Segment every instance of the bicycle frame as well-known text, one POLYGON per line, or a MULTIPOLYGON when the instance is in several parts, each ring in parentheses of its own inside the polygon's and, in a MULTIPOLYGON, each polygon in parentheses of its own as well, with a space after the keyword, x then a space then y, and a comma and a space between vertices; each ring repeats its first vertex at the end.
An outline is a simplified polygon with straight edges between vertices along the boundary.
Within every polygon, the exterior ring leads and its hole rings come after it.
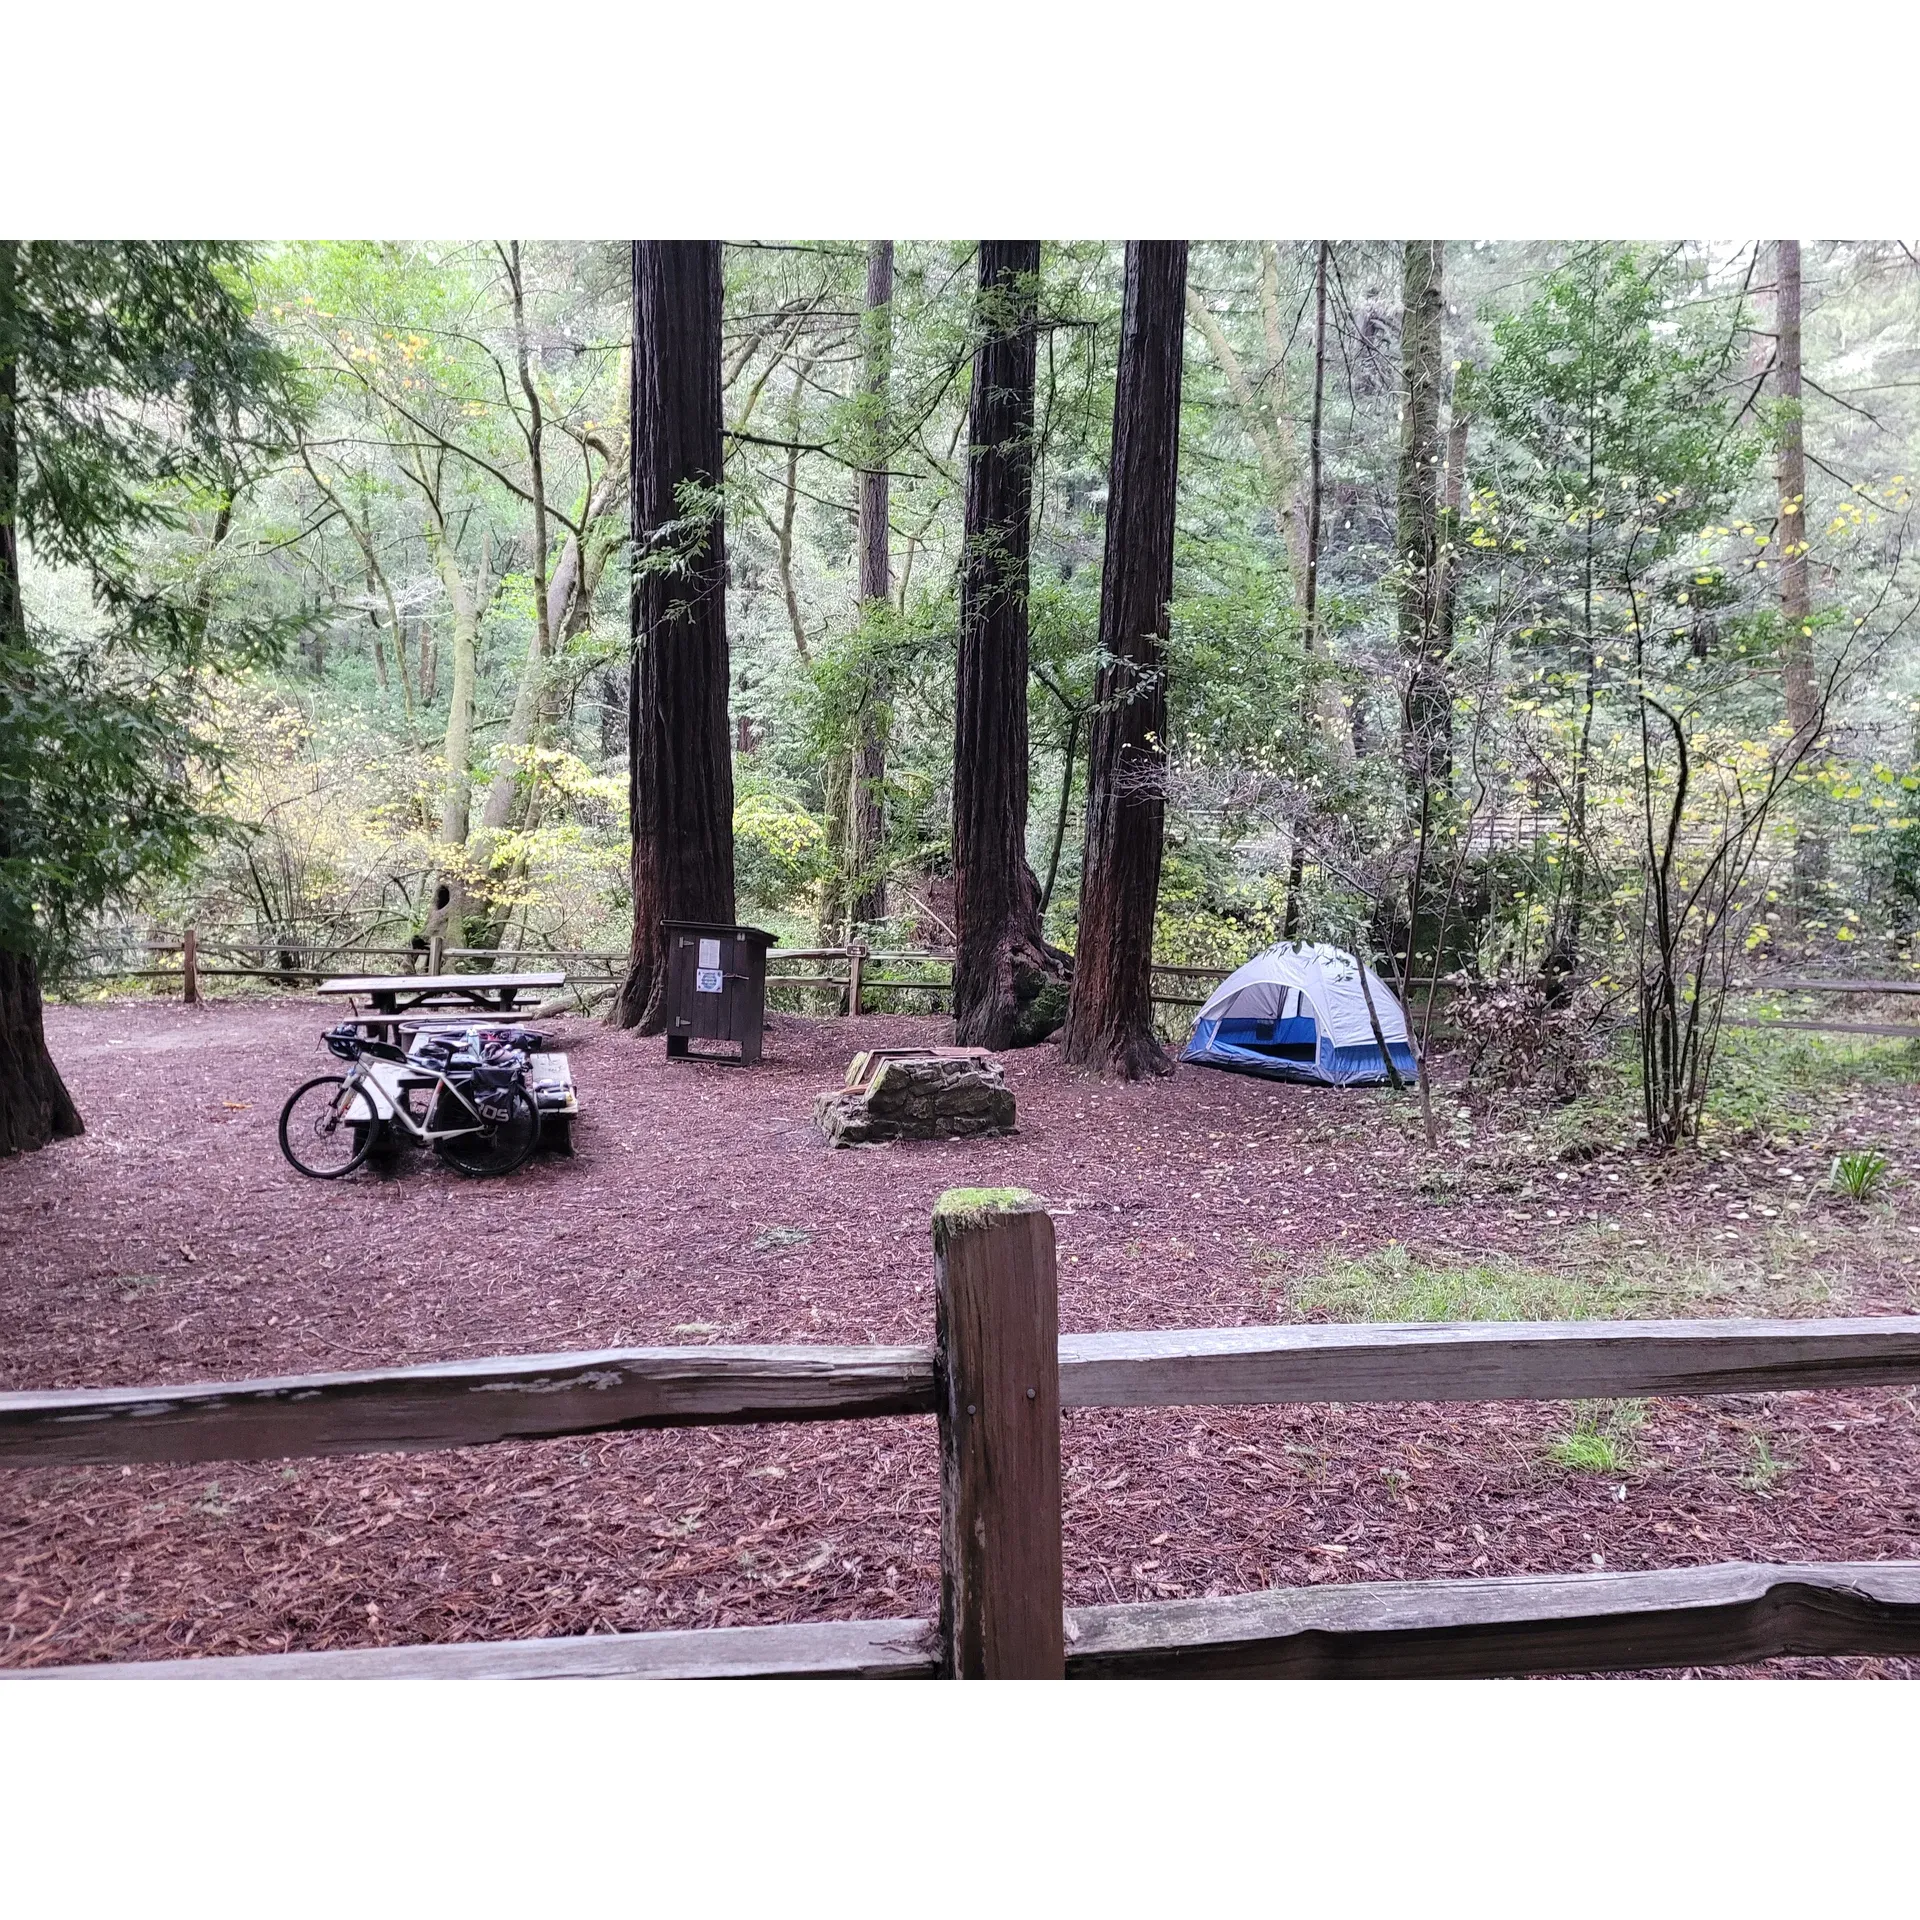
POLYGON ((345 1080, 348 1088, 364 1092, 379 1121, 396 1124, 417 1142, 428 1144, 486 1131, 488 1123, 445 1073, 412 1062, 384 1061, 363 1056, 350 1064, 345 1080), (432 1115, 446 1095, 472 1118, 472 1124, 448 1128, 432 1128, 413 1118, 405 1094, 414 1090, 429 1092, 426 1113, 432 1115))

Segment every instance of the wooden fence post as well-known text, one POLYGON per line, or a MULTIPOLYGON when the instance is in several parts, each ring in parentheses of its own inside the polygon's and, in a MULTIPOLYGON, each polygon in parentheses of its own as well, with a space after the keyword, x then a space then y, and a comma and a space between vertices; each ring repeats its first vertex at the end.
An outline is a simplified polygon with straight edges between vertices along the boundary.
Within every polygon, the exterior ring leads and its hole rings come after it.
POLYGON ((442 973, 444 964, 444 937, 436 933, 429 940, 427 971, 428 977, 437 977, 442 973))
POLYGON ((1057 1279, 1053 1223, 1040 1204, 1024 1191, 957 1189, 942 1195, 932 1216, 936 1267, 937 1397, 942 1449, 942 1670, 951 1678, 1063 1678, 1064 1667, 1057 1279))
POLYGON ((198 1005, 200 999, 197 969, 197 929, 189 924, 184 931, 182 947, 183 969, 183 1000, 185 1005, 198 1005))
POLYGON ((850 1016, 858 1016, 861 1011, 862 976, 863 963, 868 951, 865 943, 852 939, 848 944, 849 976, 847 1011, 850 1016))

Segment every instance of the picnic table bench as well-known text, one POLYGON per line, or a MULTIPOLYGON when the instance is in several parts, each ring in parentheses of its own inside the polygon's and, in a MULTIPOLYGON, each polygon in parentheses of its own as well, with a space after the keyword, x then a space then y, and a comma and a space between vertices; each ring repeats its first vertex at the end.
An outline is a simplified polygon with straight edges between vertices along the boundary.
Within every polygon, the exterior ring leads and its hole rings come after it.
MULTIPOLYGON (((525 1018, 530 1010, 521 1008, 521 996, 543 996, 566 986, 564 972, 370 976, 341 977, 323 982, 316 990, 321 996, 369 1001, 370 1013, 356 1013, 352 1023, 373 1038, 410 1049, 413 1037, 423 1031, 488 1024, 478 1016, 525 1018)), ((528 1058, 528 1085, 542 1120, 542 1143, 571 1152, 571 1120, 578 1111, 577 1093, 567 1053, 542 1051, 528 1058)))

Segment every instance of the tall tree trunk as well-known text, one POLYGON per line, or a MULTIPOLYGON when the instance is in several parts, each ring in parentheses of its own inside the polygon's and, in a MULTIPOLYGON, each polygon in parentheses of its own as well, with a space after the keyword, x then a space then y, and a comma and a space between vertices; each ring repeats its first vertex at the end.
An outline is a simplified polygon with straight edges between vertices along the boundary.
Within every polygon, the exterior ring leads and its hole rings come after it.
POLYGON ((840 944, 851 937, 849 876, 843 857, 850 840, 849 809, 852 773, 851 755, 841 747, 828 752, 822 771, 826 844, 842 854, 820 884, 818 901, 817 938, 822 947, 840 944))
POLYGON ((1403 404, 1397 508, 1398 628, 1407 681, 1402 747, 1407 780, 1415 796, 1450 779, 1452 718, 1449 663, 1441 646, 1439 520, 1441 481, 1440 405, 1444 382, 1442 273, 1444 242, 1431 240, 1404 243, 1402 350, 1403 404))
POLYGON ((1039 249, 1038 241, 981 241, 978 259, 977 345, 973 359, 956 701, 952 849, 958 946, 954 970, 954 1027, 959 1042, 996 1048, 1033 1044, 1057 1029, 1065 1015, 1067 959, 1044 941, 1039 910, 1040 887, 1025 857, 1028 792, 1029 567, 1039 249))
MULTIPOLYGON (((37 957, 29 952, 0 948, 0 1156, 41 1148, 52 1139, 79 1136, 84 1126, 45 1043, 37 957)), ((17 521, 19 495, 18 372, 16 357, 18 241, 0 241, 0 651, 10 653, 23 639, 24 620, 17 521)), ((10 851, 10 822, 0 815, 0 859, 10 851)))
POLYGON ((1068 1063, 1130 1080, 1169 1073, 1172 1065, 1153 1030, 1151 994, 1152 947, 1163 851, 1166 753, 1166 644, 1172 586, 1187 244, 1179 241, 1128 242, 1110 471, 1099 634, 1100 669, 1088 759, 1087 825, 1074 976, 1063 1054, 1068 1063))
MULTIPOLYGON (((1319 703, 1331 699, 1331 709, 1325 716, 1323 731, 1352 751, 1352 738, 1344 724, 1336 685, 1329 679, 1315 685, 1316 664, 1331 657, 1319 635, 1319 579, 1324 507, 1324 425, 1327 354, 1327 307, 1331 243, 1316 241, 1312 393, 1309 424, 1309 481, 1303 542, 1302 591, 1303 656, 1309 685, 1308 718, 1321 709, 1319 703)), ((1305 856, 1302 819, 1296 817, 1290 824, 1291 845, 1282 938, 1292 942, 1300 930, 1305 856)), ((1364 715, 1364 706, 1356 702, 1355 717, 1364 715)))
POLYGON ((1435 624, 1437 647, 1443 657, 1450 659, 1454 641, 1459 583, 1462 563, 1461 535, 1470 416, 1456 385, 1447 427, 1444 487, 1440 513, 1435 624))
MULTIPOLYGON (((390 685, 377 607, 369 604, 367 611, 371 629, 370 648, 377 684, 382 694, 389 692, 390 685)), ((365 576, 365 583, 370 604, 377 585, 372 569, 368 566, 365 576)))
POLYGON ((1801 249, 1798 240, 1775 241, 1776 353, 1773 384, 1776 397, 1776 477, 1780 519, 1777 568, 1784 635, 1783 678, 1787 715, 1796 747, 1805 748, 1819 723, 1811 634, 1811 604, 1805 511, 1806 475, 1803 416, 1802 309, 1801 249))
MULTIPOLYGON (((1775 544, 1783 634, 1782 681, 1793 754, 1809 753, 1824 719, 1815 670, 1806 506, 1806 466, 1803 411, 1802 282, 1801 246, 1797 240, 1775 240, 1775 349, 1774 376, 1778 524, 1775 544)), ((1811 906, 1827 875, 1827 844, 1817 826, 1799 827, 1793 858, 1793 910, 1800 913, 1811 906)))
POLYGON ((811 661, 810 650, 794 572, 795 526, 799 495, 798 480, 805 386, 816 356, 810 352, 796 359, 784 424, 787 438, 782 510, 779 520, 767 519, 776 541, 776 570, 798 657, 803 664, 811 661))
POLYGON ((729 664, 726 631, 721 377, 722 253, 719 241, 633 242, 631 493, 634 537, 633 654, 629 723, 634 931, 628 971, 611 1015, 616 1024, 650 1034, 665 1029, 666 920, 732 923, 736 910, 732 828, 733 792, 728 711, 729 664))
POLYGON ((857 721, 849 812, 848 866, 852 889, 850 920, 860 925, 879 921, 886 913, 885 877, 879 866, 885 831, 883 795, 886 766, 889 688, 876 650, 879 624, 888 617, 891 589, 888 472, 894 242, 870 242, 865 306, 862 435, 865 464, 859 485, 859 609, 866 645, 863 651, 864 686, 857 721))
POLYGON ((525 750, 535 742, 543 714, 547 676, 554 648, 548 572, 549 519, 546 496, 544 452, 544 410, 532 372, 519 241, 514 240, 502 251, 510 292, 519 380, 529 410, 521 428, 529 459, 532 526, 532 560, 535 621, 504 740, 499 749, 482 811, 476 859, 488 898, 489 924, 482 944, 497 945, 504 940, 506 917, 496 909, 497 881, 508 876, 493 874, 493 842, 513 821, 516 797, 526 788, 525 750))
POLYGON ((442 877, 451 894, 446 914, 452 944, 462 944, 467 895, 467 846, 469 838, 472 782, 471 768, 479 628, 490 593, 491 537, 485 535, 477 589, 464 576, 435 492, 427 494, 431 528, 429 543, 452 610, 450 701, 443 753, 448 774, 438 840, 444 851, 442 877))

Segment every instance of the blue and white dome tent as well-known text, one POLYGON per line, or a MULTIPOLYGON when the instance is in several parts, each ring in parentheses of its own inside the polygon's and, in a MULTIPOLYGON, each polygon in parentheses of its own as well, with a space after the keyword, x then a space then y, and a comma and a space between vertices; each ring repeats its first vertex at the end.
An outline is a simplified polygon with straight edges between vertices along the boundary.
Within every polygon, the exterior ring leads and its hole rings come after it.
POLYGON ((1385 1083, 1389 1079, 1368 1011, 1367 993, 1396 1068, 1409 1085, 1417 1080, 1417 1066, 1402 1005, 1376 973, 1363 969, 1352 953, 1327 945, 1302 945, 1283 941, 1238 968, 1205 1002, 1181 1057, 1185 1061, 1309 1083, 1341 1086, 1385 1083))

